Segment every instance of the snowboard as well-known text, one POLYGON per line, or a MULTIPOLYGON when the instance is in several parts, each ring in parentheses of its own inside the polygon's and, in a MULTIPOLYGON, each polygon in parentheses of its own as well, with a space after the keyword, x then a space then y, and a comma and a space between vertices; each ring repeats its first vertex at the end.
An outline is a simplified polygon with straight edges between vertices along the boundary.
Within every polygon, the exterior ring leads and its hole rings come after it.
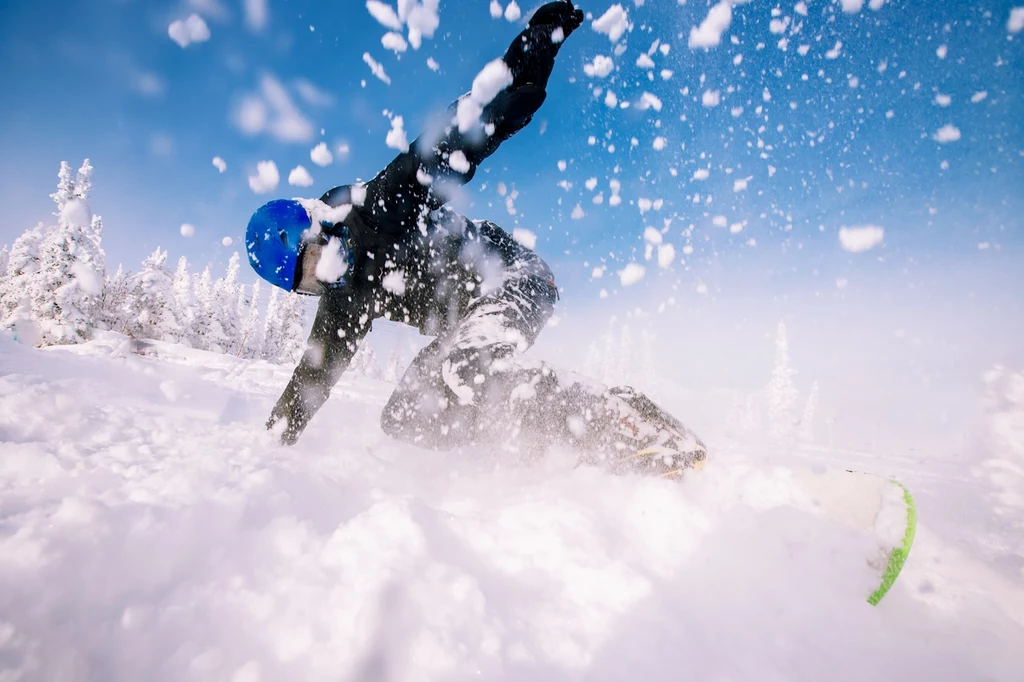
MULTIPOLYGON (((878 549, 874 555, 867 557, 868 564, 878 577, 877 587, 866 597, 869 604, 878 605, 896 581, 909 555, 916 531, 917 513, 912 495, 904 485, 894 479, 853 470, 799 465, 795 467, 768 467, 745 479, 744 485, 761 486, 753 495, 769 506, 788 504, 809 513, 822 515, 856 532, 869 536, 878 549)), ((634 411, 632 417, 637 425, 650 425, 655 431, 672 434, 667 443, 664 439, 652 447, 645 445, 631 453, 609 462, 614 473, 639 473, 677 480, 683 480, 702 471, 707 463, 707 450, 697 435, 662 407, 630 387, 615 387, 609 393, 621 399, 634 411)))

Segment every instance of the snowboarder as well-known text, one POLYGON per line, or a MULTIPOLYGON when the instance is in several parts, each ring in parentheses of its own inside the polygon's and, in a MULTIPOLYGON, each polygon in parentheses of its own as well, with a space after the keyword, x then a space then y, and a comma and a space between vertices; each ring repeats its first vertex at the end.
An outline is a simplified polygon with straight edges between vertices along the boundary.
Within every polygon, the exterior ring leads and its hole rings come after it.
POLYGON ((343 373, 375 317, 407 323, 436 338, 415 357, 381 414, 381 427, 390 436, 428 448, 447 449, 463 445, 512 442, 532 453, 558 443, 583 451, 583 461, 604 463, 616 470, 643 470, 671 476, 704 463, 704 445, 686 428, 642 395, 627 387, 611 389, 577 378, 561 377, 545 364, 521 359, 552 315, 558 295, 551 269, 534 251, 525 247, 492 222, 468 220, 445 206, 458 187, 470 181, 479 165, 505 141, 528 124, 546 98, 545 90, 561 45, 582 23, 585 15, 568 0, 557 0, 539 8, 502 58, 489 64, 474 81, 472 90, 452 104, 438 129, 426 131, 369 183, 336 187, 317 200, 274 200, 257 210, 248 225, 246 242, 250 263, 260 276, 284 290, 321 297, 305 353, 266 425, 286 444, 293 444, 343 373))

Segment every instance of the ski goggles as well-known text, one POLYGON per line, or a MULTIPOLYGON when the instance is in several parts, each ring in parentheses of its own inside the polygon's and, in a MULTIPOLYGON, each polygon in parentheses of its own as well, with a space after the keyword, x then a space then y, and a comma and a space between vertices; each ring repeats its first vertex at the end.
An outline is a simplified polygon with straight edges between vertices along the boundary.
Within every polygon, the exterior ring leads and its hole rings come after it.
POLYGON ((292 289, 294 293, 316 296, 322 295, 326 290, 344 286, 347 282, 347 277, 352 266, 353 255, 346 235, 332 236, 322 234, 319 239, 302 244, 298 254, 292 289))

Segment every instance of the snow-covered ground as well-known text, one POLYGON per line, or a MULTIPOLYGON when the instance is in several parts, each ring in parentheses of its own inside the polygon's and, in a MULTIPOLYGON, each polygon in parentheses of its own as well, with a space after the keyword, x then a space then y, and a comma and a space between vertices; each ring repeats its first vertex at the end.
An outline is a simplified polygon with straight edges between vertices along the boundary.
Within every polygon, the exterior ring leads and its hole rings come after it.
MULTIPOLYGON (((123 337, 109 334, 87 344, 36 350, 0 338, 0 680, 417 680, 1020 680, 1024 662, 1024 552, 1020 466, 994 459, 978 466, 825 448, 781 448, 748 434, 743 440, 708 438, 713 460, 702 473, 679 483, 575 469, 564 455, 524 466, 493 452, 430 453, 386 439, 376 421, 392 385, 360 376, 345 376, 296 448, 274 446, 262 426, 292 368, 157 343, 155 357, 131 354, 123 337), (915 545, 901 578, 877 608, 864 601, 877 578, 865 563, 864 538, 794 503, 785 477, 768 465, 810 461, 899 476, 917 497, 920 521, 915 545)), ((1012 415, 998 427, 1014 437, 1012 415)), ((672 408, 686 413, 682 391, 672 408)))

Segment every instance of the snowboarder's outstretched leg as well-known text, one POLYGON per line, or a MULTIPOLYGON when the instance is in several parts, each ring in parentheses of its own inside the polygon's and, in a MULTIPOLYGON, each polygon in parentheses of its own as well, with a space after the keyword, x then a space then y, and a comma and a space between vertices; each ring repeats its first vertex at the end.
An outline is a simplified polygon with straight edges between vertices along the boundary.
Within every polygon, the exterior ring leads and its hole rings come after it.
POLYGON ((508 278, 499 289, 470 303, 468 311, 452 334, 435 340, 417 355, 381 414, 381 429, 395 438, 434 450, 469 445, 515 443, 520 451, 541 451, 554 444, 567 445, 582 451, 581 463, 604 465, 617 472, 637 471, 662 475, 677 475, 683 468, 701 468, 706 456, 703 444, 686 427, 639 392, 627 387, 612 388, 567 374, 561 376, 544 363, 522 359, 519 355, 531 346, 553 311, 556 296, 552 281, 541 273, 508 278))

